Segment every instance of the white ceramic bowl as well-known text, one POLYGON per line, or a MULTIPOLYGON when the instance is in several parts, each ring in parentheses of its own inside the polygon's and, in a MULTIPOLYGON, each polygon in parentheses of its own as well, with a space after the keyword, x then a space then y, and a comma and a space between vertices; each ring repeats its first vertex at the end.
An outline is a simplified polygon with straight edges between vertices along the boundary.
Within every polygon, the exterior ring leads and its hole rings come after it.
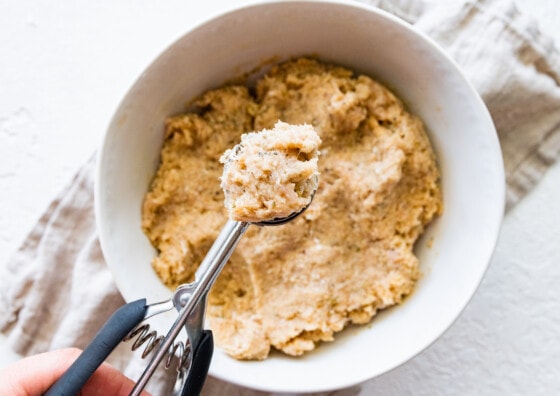
MULTIPOLYGON (((360 4, 329 1, 292 1, 283 3, 267 2, 228 11, 191 30, 162 53, 145 71, 124 98, 109 127, 99 157, 95 192, 97 217, 102 248, 118 287, 127 301, 145 297, 152 303, 168 298, 171 293, 158 280, 149 264, 155 252, 141 230, 141 203, 158 164, 165 117, 183 111, 185 103, 203 92, 252 69, 266 60, 313 54, 328 62, 333 62, 367 74, 386 84, 402 98, 410 110, 425 122, 440 164, 445 211, 429 228, 417 246, 423 274, 413 295, 403 305, 389 309, 376 317, 372 325, 351 328, 337 335, 335 342, 323 344, 314 352, 296 359, 275 354, 264 362, 236 362, 217 348, 210 370, 211 375, 247 387, 280 392, 308 392, 329 390, 353 385, 386 372, 413 357, 437 339, 456 319, 475 291, 488 265, 498 234, 504 206, 504 178, 501 154, 495 130, 488 112, 480 98, 454 63, 432 41, 389 14, 360 4), (433 238, 433 244, 430 249, 425 241, 433 238)), ((154 326, 163 332, 176 314, 150 319, 154 326)))

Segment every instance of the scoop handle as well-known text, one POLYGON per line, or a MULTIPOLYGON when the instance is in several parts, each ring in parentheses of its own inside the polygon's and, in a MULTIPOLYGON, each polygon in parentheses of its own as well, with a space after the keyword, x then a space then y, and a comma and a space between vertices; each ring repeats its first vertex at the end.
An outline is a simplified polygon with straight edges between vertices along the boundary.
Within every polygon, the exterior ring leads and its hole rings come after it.
POLYGON ((206 379, 212 358, 214 348, 212 330, 204 330, 201 335, 198 345, 193 355, 191 367, 182 391, 181 396, 198 396, 202 389, 206 379))
POLYGON ((105 360, 113 350, 133 328, 143 320, 147 308, 145 299, 141 299, 122 306, 110 317, 91 342, 63 375, 53 385, 47 392, 45 396, 68 396, 78 394, 81 389, 97 369, 105 360))

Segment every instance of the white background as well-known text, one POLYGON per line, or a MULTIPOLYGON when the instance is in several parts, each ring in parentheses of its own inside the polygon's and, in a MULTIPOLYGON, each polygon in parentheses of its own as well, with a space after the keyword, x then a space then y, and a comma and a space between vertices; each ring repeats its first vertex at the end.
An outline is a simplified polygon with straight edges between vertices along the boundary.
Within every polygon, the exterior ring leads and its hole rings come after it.
MULTIPOLYGON (((235 2, 223 0, 209 2, 129 0, 113 1, 68 1, 48 2, 37 0, 18 1, 0 0, 0 263, 6 262, 55 194, 64 187, 76 170, 95 150, 114 110, 130 85, 159 52, 193 25, 235 2)), ((492 264, 479 290, 461 317, 441 339, 413 360, 393 371, 364 385, 360 395, 553 395, 560 394, 560 164, 556 164, 547 173, 535 190, 507 215, 492 264)), ((538 20, 541 29, 560 43, 560 0, 516 0, 518 7, 538 20)), ((0 335, 0 367, 18 359, 0 335)))

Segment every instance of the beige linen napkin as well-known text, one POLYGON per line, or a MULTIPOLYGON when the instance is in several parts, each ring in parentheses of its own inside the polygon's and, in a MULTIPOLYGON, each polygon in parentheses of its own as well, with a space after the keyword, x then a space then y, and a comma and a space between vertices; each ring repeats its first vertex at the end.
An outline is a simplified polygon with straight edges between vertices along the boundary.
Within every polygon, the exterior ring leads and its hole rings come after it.
MULTIPOLYGON (((498 131, 504 157, 507 181, 507 203, 509 208, 520 200, 538 181, 545 171, 560 155, 560 57, 554 43, 540 32, 533 20, 519 13, 511 1, 497 0, 430 2, 407 0, 371 0, 366 2, 387 10, 413 24, 443 46, 459 64, 482 96, 490 111, 498 131)), ((124 303, 114 284, 103 259, 97 238, 93 209, 93 177, 94 157, 81 169, 67 188, 56 197, 14 256, 4 267, 0 282, 0 329, 16 352, 25 355, 67 346, 84 347, 113 311, 124 303)), ((110 362, 132 378, 137 378, 145 364, 136 353, 130 352, 128 344, 122 344, 111 357, 110 362)), ((263 393, 244 389, 209 377, 203 395, 258 395, 263 393)), ((159 372, 148 388, 155 394, 168 394, 172 373, 159 372)), ((334 392, 338 396, 358 394, 360 387, 334 392)))

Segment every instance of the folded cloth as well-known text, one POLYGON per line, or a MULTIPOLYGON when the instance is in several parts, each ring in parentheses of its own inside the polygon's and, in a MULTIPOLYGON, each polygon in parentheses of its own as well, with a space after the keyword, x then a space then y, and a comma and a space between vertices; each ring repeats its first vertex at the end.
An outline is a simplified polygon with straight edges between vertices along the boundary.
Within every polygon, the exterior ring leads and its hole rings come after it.
MULTIPOLYGON (((432 2, 405 0, 365 0, 404 19, 434 39, 457 61, 483 98, 490 111, 497 129, 504 157, 507 181, 507 203, 509 209, 528 192, 560 154, 560 57, 554 43, 539 31, 534 21, 519 12, 510 0, 495 0, 432 2)), ((124 303, 105 264, 97 238, 93 209, 93 171, 95 159, 91 158, 81 169, 67 188, 56 197, 14 256, 4 267, 0 282, 0 328, 16 352, 26 355, 67 346, 84 347, 114 310, 124 303)), ((111 356, 109 361, 131 378, 138 378, 146 363, 124 343, 111 356)), ((261 393, 209 378, 202 394, 210 395, 256 395, 261 393)), ((155 394, 169 394, 173 374, 160 371, 147 388, 155 394)), ((334 393, 341 396, 360 393, 357 387, 334 393)))

